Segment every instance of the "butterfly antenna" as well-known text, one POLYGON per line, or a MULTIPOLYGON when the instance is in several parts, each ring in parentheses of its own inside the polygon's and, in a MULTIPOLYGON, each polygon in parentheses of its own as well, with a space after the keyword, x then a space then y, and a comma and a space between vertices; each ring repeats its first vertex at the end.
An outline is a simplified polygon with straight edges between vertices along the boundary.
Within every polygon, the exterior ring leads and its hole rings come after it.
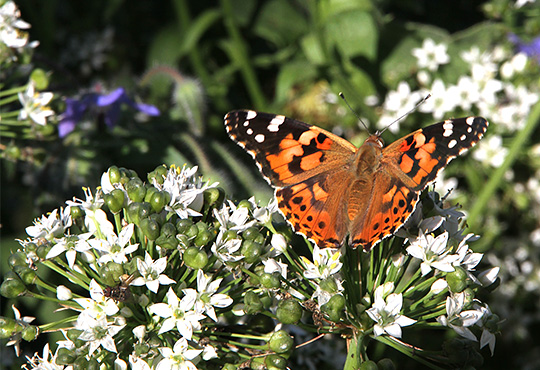
POLYGON ((380 135, 389 128, 389 127, 397 122, 398 122, 413 112, 422 104, 428 99, 432 96, 429 93, 411 109, 396 119, 379 132, 377 133, 380 135))
POLYGON ((369 132, 369 130, 367 126, 360 117, 353 109, 350 105, 342 92, 338 92, 340 93, 338 94, 343 100, 352 113, 353 113, 362 124, 366 130, 367 131, 369 132))

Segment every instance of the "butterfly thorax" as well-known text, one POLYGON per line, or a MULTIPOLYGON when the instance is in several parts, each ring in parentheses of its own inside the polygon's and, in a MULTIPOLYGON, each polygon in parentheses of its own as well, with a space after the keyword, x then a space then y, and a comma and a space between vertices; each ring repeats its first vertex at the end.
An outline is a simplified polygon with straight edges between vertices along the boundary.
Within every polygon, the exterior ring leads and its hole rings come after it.
POLYGON ((379 136, 375 135, 370 135, 363 144, 358 149, 356 153, 354 162, 355 164, 354 168, 359 179, 370 176, 378 167, 380 159, 382 152, 383 144, 382 140, 379 136))

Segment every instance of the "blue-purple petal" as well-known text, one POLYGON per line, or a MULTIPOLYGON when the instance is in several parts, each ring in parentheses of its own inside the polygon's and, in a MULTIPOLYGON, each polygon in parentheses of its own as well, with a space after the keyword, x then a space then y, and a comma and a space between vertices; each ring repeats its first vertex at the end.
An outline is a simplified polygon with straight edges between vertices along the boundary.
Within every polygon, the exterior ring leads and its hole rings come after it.
POLYGON ((121 102, 127 98, 124 88, 121 88, 121 87, 106 95, 101 95, 97 97, 96 104, 98 106, 103 107, 111 105, 115 103, 121 102))

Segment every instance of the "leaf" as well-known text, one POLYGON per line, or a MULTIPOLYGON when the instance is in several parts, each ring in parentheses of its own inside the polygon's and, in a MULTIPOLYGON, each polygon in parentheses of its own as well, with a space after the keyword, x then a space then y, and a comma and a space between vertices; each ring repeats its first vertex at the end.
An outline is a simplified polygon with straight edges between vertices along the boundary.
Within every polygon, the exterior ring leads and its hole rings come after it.
POLYGON ((297 40, 301 35, 307 31, 307 22, 304 15, 299 12, 298 8, 292 6, 292 2, 285 0, 273 0, 265 3, 255 23, 254 32, 257 35, 273 43, 279 47, 283 47, 297 40))
POLYGON ((317 77, 317 72, 314 65, 305 60, 296 60, 288 63, 281 68, 277 77, 275 96, 275 101, 285 103, 290 97, 288 94, 291 89, 297 84, 303 81, 314 79, 317 77))

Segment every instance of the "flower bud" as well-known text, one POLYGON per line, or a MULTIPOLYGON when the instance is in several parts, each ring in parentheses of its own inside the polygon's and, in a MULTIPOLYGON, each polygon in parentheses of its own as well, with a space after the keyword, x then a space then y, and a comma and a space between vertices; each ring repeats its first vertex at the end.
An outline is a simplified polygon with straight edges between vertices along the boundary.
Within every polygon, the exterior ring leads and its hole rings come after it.
POLYGON ((252 291, 248 291, 244 296, 244 305, 245 305, 244 309, 246 313, 251 315, 261 311, 263 308, 263 303, 262 303, 260 298, 256 293, 252 291))
POLYGON ((193 221, 190 219, 179 219, 176 223, 176 229, 179 234, 185 234, 188 229, 193 225, 193 221))
POLYGON ((286 369, 287 367, 287 359, 277 354, 271 354, 265 357, 265 365, 266 365, 268 369, 286 369))
POLYGON ((454 271, 447 274, 446 278, 448 285, 450 289, 453 293, 458 293, 463 291, 467 286, 467 279, 468 279, 466 271, 460 267, 455 267, 454 271))
POLYGON ((284 330, 280 330, 273 333, 268 343, 270 350, 276 353, 280 354, 285 353, 293 349, 294 343, 292 337, 284 330))
POLYGON ((0 286, 0 294, 7 298, 14 298, 22 294, 26 291, 26 287, 20 279, 5 279, 0 286))
POLYGON ((63 347, 62 347, 58 349, 56 357, 56 364, 59 365, 69 365, 73 363, 76 359, 76 354, 71 350, 67 348, 63 347))
POLYGON ((276 272, 272 273, 263 273, 259 275, 260 282, 263 287, 269 289, 276 289, 280 287, 281 283, 280 274, 276 272))
POLYGON ((216 187, 218 188, 213 188, 207 189, 203 192, 203 196, 205 207, 206 208, 210 208, 208 207, 212 206, 215 208, 217 208, 222 204, 225 197, 225 192, 222 188, 216 187))
POLYGON ((249 240, 247 240, 242 243, 241 252, 241 253, 244 257, 244 261, 247 263, 254 263, 258 261, 262 252, 262 245, 253 241, 249 240))
POLYGON ((396 366, 390 358, 383 358, 377 362, 378 369, 381 370, 396 370, 396 366))
POLYGON ((82 207, 78 206, 71 206, 70 208, 70 212, 71 216, 73 219, 77 219, 85 216, 85 213, 82 207))
POLYGON ((37 279, 36 271, 33 269, 28 267, 25 267, 17 269, 17 273, 21 280, 25 285, 30 285, 34 284, 36 279, 37 279))
POLYGON ((378 368, 377 364, 373 361, 372 360, 368 360, 363 362, 360 364, 359 370, 378 370, 378 368))
POLYGON ((72 297, 72 293, 70 289, 63 285, 59 285, 57 288, 57 299, 58 299, 62 301, 70 300, 72 297))
POLYGON ((190 247, 184 252, 183 257, 184 263, 188 266, 194 269, 201 269, 205 267, 208 262, 208 257, 206 252, 200 250, 196 247, 190 247))
POLYGON ((281 301, 278 306, 276 310, 276 316, 279 321, 284 324, 295 324, 301 319, 303 311, 299 303, 294 299, 286 299, 288 300, 281 301))
POLYGON ((12 253, 8 258, 8 264, 13 270, 17 267, 26 267, 28 266, 27 257, 26 253, 25 253, 21 251, 19 251, 12 253))
POLYGON ((134 202, 141 202, 144 200, 147 190, 144 184, 141 179, 137 178, 132 178, 126 185, 126 191, 128 195, 129 198, 134 202))
POLYGON ((156 191, 158 192, 153 193, 151 197, 149 202, 153 210, 158 213, 162 211, 164 207, 167 203, 167 197, 165 193, 161 191, 156 191))
POLYGON ((155 240, 159 237, 160 233, 160 231, 159 224, 155 221, 149 218, 145 218, 140 221, 139 226, 144 235, 150 240, 154 241, 155 240))
POLYGON ((112 166, 107 170, 108 174, 111 184, 119 183, 121 178, 121 173, 118 167, 116 166, 112 166))
POLYGON ((19 326, 15 320, 10 318, 4 317, 0 317, 0 339, 9 339, 16 331, 19 327, 19 326))
POLYGON ((32 341, 36 339, 39 334, 39 330, 37 326, 32 325, 28 325, 22 330, 21 335, 22 339, 26 341, 32 341))
POLYGON ((242 238, 245 240, 254 240, 261 234, 258 228, 256 227, 250 227, 248 228, 242 232, 242 238))
POLYGON ((331 297, 329 301, 321 307, 322 311, 326 313, 329 317, 331 321, 335 322, 339 322, 345 307, 345 299, 343 295, 339 294, 336 294, 331 297))

